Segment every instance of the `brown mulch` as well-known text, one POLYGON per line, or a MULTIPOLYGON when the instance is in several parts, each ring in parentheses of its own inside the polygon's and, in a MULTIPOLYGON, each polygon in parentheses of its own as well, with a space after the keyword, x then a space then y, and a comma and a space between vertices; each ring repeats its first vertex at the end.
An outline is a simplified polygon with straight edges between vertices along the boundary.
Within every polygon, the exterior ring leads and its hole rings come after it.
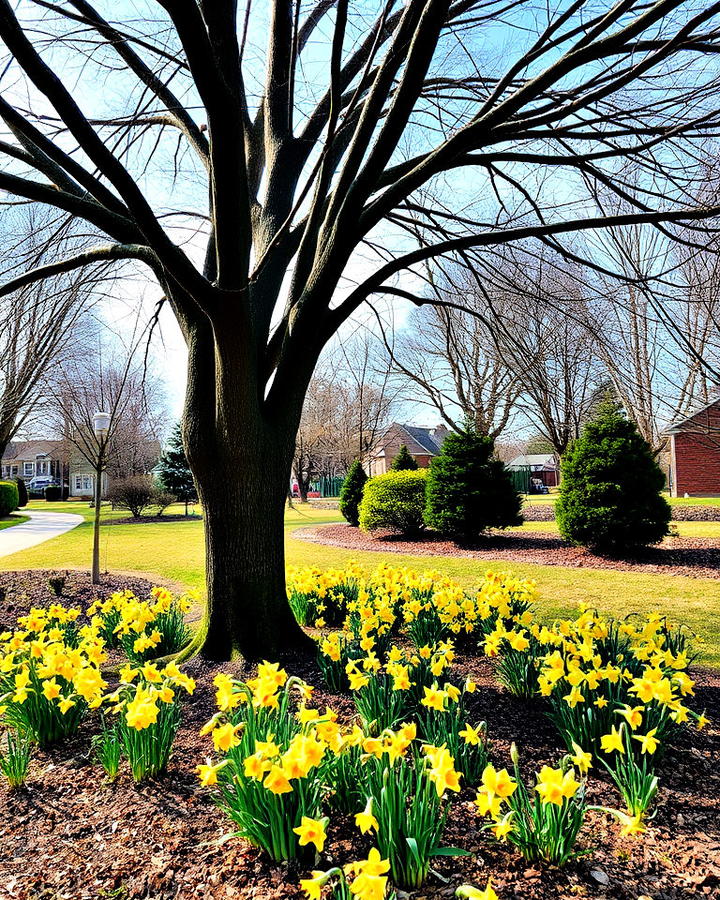
MULTIPOLYGON (((720 521, 720 506, 700 505, 689 505, 687 506, 672 506, 672 521, 720 521)), ((530 502, 523 505, 522 514, 526 521, 555 521, 554 503, 534 503, 530 502)))
MULTIPOLYGON (((0 785, 0 898, 18 900, 98 900, 102 898, 161 900, 248 898, 255 900, 299 900, 298 880, 308 872, 293 865, 272 865, 259 851, 233 835, 233 826, 214 805, 209 791, 199 786, 193 770, 208 752, 209 740, 198 736, 199 728, 214 711, 211 680, 218 668, 245 676, 249 673, 239 662, 216 667, 196 659, 185 668, 198 682, 198 691, 184 704, 183 721, 167 774, 154 782, 134 786, 125 771, 114 785, 104 785, 100 768, 90 758, 90 740, 95 726, 87 721, 75 739, 48 751, 36 751, 26 789, 14 793, 0 785)), ((682 731, 659 768, 661 788, 655 818, 649 831, 639 838, 619 838, 617 826, 603 813, 589 813, 578 846, 590 852, 561 870, 541 864, 526 864, 513 848, 493 842, 473 812, 473 792, 465 788, 451 807, 445 841, 471 851, 472 857, 439 860, 424 888, 398 897, 416 900, 439 900, 452 897, 457 886, 465 882, 484 887, 489 874, 500 898, 531 900, 586 898, 674 900, 720 895, 720 776, 717 765, 720 742, 720 673, 698 669, 694 709, 706 708, 712 722, 704 732, 682 731)), ((488 721, 494 763, 508 766, 510 742, 516 741, 528 776, 543 763, 556 763, 563 749, 540 704, 519 701, 496 685, 492 661, 466 653, 458 655, 457 674, 472 674, 480 686, 472 698, 471 719, 488 721)), ((332 814, 327 846, 315 869, 367 855, 372 842, 359 834, 345 817, 332 814)), ((286 668, 319 686, 313 700, 321 709, 329 702, 345 722, 353 715, 351 699, 322 690, 320 677, 312 660, 285 661, 286 668)), ((592 802, 617 807, 617 793, 595 770, 588 785, 592 802)))
POLYGON ((122 525, 161 524, 191 521, 201 521, 203 517, 197 514, 170 514, 159 516, 146 516, 136 517, 128 516, 112 519, 106 519, 102 521, 102 526, 115 525, 122 525))
POLYGON ((138 577, 104 573, 101 585, 93 585, 89 572, 73 570, 25 570, 21 571, 0 571, 0 630, 14 627, 18 616, 24 615, 33 607, 45 607, 54 602, 78 607, 84 612, 96 598, 104 599, 117 591, 129 589, 140 597, 148 597, 151 589, 157 582, 138 577), (65 585, 58 597, 48 583, 51 577, 61 577, 65 579, 65 585))
POLYGON ((621 558, 602 556, 587 549, 570 545, 558 536, 541 532, 491 532, 487 537, 472 544, 460 544, 445 538, 435 532, 424 532, 415 539, 379 532, 370 535, 344 523, 300 528, 293 532, 293 537, 309 542, 360 551, 469 558, 483 560, 498 560, 576 568, 596 568, 695 577, 720 578, 720 539, 669 537, 658 547, 650 547, 634 555, 621 558))

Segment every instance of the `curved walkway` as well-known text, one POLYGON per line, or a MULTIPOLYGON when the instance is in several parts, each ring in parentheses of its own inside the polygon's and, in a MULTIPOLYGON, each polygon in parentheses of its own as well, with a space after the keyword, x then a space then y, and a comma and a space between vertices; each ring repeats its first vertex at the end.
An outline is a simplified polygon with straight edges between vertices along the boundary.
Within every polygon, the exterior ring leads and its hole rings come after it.
POLYGON ((30 521, 8 528, 0 530, 0 558, 29 548, 51 539, 73 529, 84 521, 82 516, 74 514, 23 510, 21 514, 29 516, 30 521))

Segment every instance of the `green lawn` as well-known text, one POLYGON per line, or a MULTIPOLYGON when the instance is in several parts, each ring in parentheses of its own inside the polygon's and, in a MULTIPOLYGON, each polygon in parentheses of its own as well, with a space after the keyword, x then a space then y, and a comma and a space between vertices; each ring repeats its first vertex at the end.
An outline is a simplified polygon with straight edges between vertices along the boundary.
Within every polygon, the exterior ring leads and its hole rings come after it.
MULTIPOLYGON (((492 566, 511 569, 520 576, 535 579, 540 589, 542 616, 549 618, 573 613, 580 601, 621 617, 632 611, 642 612, 661 611, 686 624, 696 635, 695 645, 705 664, 720 665, 720 636, 717 626, 720 616, 720 582, 709 579, 510 563, 505 566, 497 562, 492 566)), ((101 536, 101 560, 103 568, 116 571, 135 571, 171 579, 189 587, 203 588, 204 554, 202 521, 171 521, 166 524, 116 525, 103 528, 101 536)), ((469 588, 477 584, 490 564, 469 559, 357 552, 307 543, 292 537, 297 527, 340 521, 337 510, 302 509, 296 508, 286 513, 286 545, 288 562, 295 565, 344 566, 351 558, 373 567, 389 557, 394 564, 423 569, 438 568, 469 588)), ((75 529, 46 543, 14 555, 0 558, 0 569, 89 567, 92 530, 92 510, 84 503, 45 503, 39 501, 36 508, 79 513, 87 520, 75 529)), ((719 523, 676 523, 680 526, 714 528, 713 536, 720 534, 719 523)), ((528 523, 524 528, 552 530, 554 523, 528 523)), ((105 506, 102 513, 104 519, 119 517, 105 506)))
POLYGON ((16 513, 10 514, 10 516, 0 519, 0 530, 15 526, 23 523, 29 521, 29 517, 16 513))

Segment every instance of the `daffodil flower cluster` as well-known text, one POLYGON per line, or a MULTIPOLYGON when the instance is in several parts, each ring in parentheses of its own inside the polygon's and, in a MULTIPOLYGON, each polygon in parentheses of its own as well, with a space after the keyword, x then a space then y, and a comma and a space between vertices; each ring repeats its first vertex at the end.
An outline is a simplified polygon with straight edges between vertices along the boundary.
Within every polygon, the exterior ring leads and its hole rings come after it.
POLYGON ((142 600, 130 591, 116 592, 106 599, 95 601, 88 610, 91 621, 110 648, 122 647, 130 660, 136 664, 175 653, 189 642, 190 633, 185 621, 186 614, 198 597, 190 591, 178 597, 164 587, 152 587, 150 600, 142 600))
POLYGON ((99 707, 106 684, 99 669, 106 659, 104 643, 94 626, 78 626, 79 610, 53 604, 46 609, 35 609, 18 620, 19 629, 0 634, 0 721, 24 729, 42 746, 46 746, 75 732, 88 709, 99 707))
POLYGON ((511 751, 515 775, 510 775, 506 769, 497 770, 489 764, 483 773, 475 802, 480 815, 490 817, 492 821, 488 826, 498 840, 507 841, 516 846, 528 861, 543 859, 560 866, 575 857, 574 845, 588 809, 585 799, 585 787, 584 778, 589 764, 587 755, 578 747, 574 756, 565 756, 556 769, 545 764, 537 775, 533 790, 529 791, 520 775, 517 751, 514 744, 511 751), (576 766, 581 780, 576 779, 576 766))
POLYGON ((372 650, 381 660, 395 636, 403 627, 416 647, 435 645, 450 638, 491 634, 499 620, 516 621, 536 599, 535 583, 514 578, 510 573, 487 572, 479 588, 474 592, 467 592, 457 583, 435 571, 419 572, 403 567, 394 567, 384 564, 369 574, 354 562, 346 570, 290 569, 288 577, 288 595, 300 621, 321 627, 343 621, 343 629, 320 638, 320 663, 330 687, 344 687, 342 673, 346 665, 372 650))
POLYGON ((310 878, 300 880, 300 886, 308 900, 321 900, 326 895, 325 888, 329 888, 330 892, 329 896, 336 900, 383 900, 387 899, 388 874, 391 865, 388 860, 382 858, 377 848, 371 848, 367 858, 349 863, 342 867, 334 867, 325 871, 315 870, 310 878))
POLYGON ((449 808, 448 793, 460 792, 462 774, 456 770, 454 759, 446 747, 423 744, 420 752, 413 748, 417 730, 415 724, 408 724, 396 731, 388 730, 376 738, 368 738, 362 743, 365 754, 364 773, 368 794, 365 810, 356 816, 356 823, 362 831, 373 830, 381 855, 389 860, 392 879, 397 886, 406 889, 421 887, 428 874, 432 858, 437 855, 463 855, 465 851, 440 846, 449 808))
POLYGON ((106 696, 104 701, 111 714, 117 715, 116 734, 122 753, 126 756, 135 782, 156 776, 165 770, 171 754, 173 742, 180 723, 180 691, 191 694, 195 691, 195 682, 172 663, 161 669, 150 661, 140 666, 125 665, 119 672, 120 683, 116 690, 106 696))
POLYGON ((197 770, 202 784, 216 787, 218 802, 246 839, 263 849, 276 861, 306 855, 306 847, 312 845, 321 853, 327 820, 321 818, 321 804, 328 787, 329 756, 345 747, 345 736, 331 709, 323 713, 307 706, 313 689, 297 678, 291 678, 276 664, 264 663, 259 666, 257 678, 242 682, 220 673, 214 680, 218 712, 202 730, 212 741, 218 761, 209 757, 197 770))

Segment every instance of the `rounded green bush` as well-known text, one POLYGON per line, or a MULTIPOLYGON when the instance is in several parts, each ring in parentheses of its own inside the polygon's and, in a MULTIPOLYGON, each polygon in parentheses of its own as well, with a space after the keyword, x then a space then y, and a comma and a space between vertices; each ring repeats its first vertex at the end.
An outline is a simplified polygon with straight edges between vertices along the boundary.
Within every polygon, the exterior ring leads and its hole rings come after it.
POLYGON ((362 500, 364 487, 367 481, 367 476, 360 461, 356 459, 350 466, 341 488, 339 508, 342 515, 351 525, 355 526, 359 525, 359 507, 362 500))
POLYGON ((16 482, 0 481, 0 518, 6 517, 18 508, 19 504, 19 496, 18 487, 16 482))
POLYGON ((668 532, 671 513, 670 505, 660 493, 664 486, 665 478, 648 444, 639 433, 635 424, 627 419, 614 403, 604 403, 595 419, 586 424, 580 437, 571 444, 562 460, 560 496, 556 504, 556 517, 560 533, 566 540, 604 552, 618 553, 661 541, 668 532))
POLYGON ((413 534, 422 530, 424 522, 425 493, 427 478, 427 469, 391 471, 368 480, 365 486, 359 512, 359 522, 361 530, 368 531, 386 529, 404 534, 413 534))

